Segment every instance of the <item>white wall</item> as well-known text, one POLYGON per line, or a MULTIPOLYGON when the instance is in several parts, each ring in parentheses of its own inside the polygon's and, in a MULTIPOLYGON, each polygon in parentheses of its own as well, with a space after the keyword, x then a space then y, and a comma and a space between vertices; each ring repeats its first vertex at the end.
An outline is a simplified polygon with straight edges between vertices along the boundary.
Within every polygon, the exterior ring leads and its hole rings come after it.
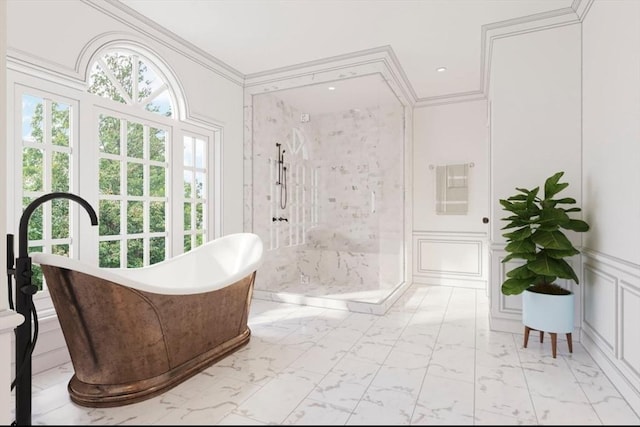
MULTIPOLYGON (((515 187, 531 188, 544 185, 544 179, 558 171, 565 171, 562 181, 570 184, 563 193, 563 197, 574 197, 581 206, 581 86, 580 25, 568 25, 541 31, 534 31, 495 40, 492 51, 490 83, 491 129, 490 155, 491 171, 491 275, 490 279, 491 323, 493 329, 522 333, 520 296, 505 297, 501 293, 500 287, 505 278, 505 268, 500 261, 507 254, 503 251, 505 240, 501 229, 505 224, 500 218, 505 216, 498 200, 515 194, 515 187)), ((568 236, 579 246, 581 235, 568 236)), ((575 287, 577 306, 581 287, 575 287)), ((579 325, 580 307, 576 307, 576 318, 579 325)), ((572 260, 575 268, 580 260, 572 260)))
MULTIPOLYGON (((6 2, 0 2, 0 105, 0 113, 0 153, 0 158, 2 162, 7 162, 7 151, 6 147, 7 141, 6 127, 7 122, 6 105, 7 105, 6 92, 6 2)), ((0 208, 0 261, 0 277, 6 278, 6 265, 4 261, 6 258, 6 221, 7 213, 5 208, 0 208)), ((6 174, 0 173, 0 204, 5 207, 7 199, 7 179, 6 174)), ((0 312, 8 308, 7 286, 0 286, 0 312)), ((6 170, 6 165, 2 164, 2 170, 6 170)))
POLYGON ((630 402, 640 413, 640 343, 638 329, 640 316, 640 197, 640 2, 632 1, 607 0, 594 2, 583 22, 583 194, 585 219, 593 226, 585 238, 584 263, 584 295, 583 342, 630 402))
POLYGON ((458 286, 482 287, 486 285, 488 264, 487 259, 487 248, 488 225, 482 222, 483 217, 489 217, 489 160, 487 100, 479 100, 414 108, 413 143, 413 282, 458 286), (435 209, 435 167, 442 164, 474 163, 469 170, 469 205, 467 215, 437 215, 435 209))
POLYGON ((464 102, 417 108, 414 109, 413 170, 414 175, 413 198, 414 202, 413 213, 413 230, 418 231, 448 231, 455 230, 467 232, 487 232, 487 225, 482 223, 482 218, 489 215, 488 182, 488 134, 487 103, 485 99, 476 101, 464 102), (435 169, 430 169, 431 166, 472 162, 474 166, 469 169, 469 210, 467 215, 437 215, 435 209, 435 169))

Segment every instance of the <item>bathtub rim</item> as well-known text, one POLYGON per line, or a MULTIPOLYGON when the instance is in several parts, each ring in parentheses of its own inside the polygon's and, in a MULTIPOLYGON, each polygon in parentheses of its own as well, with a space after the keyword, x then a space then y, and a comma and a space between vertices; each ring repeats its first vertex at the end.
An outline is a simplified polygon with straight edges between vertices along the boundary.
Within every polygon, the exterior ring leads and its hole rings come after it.
POLYGON ((232 274, 219 278, 212 278, 206 285, 201 283, 189 284, 183 284, 179 286, 167 286, 144 282, 140 280, 136 280, 126 275, 127 269, 123 268, 105 268, 93 266, 86 262, 66 256, 37 252, 30 254, 33 263, 40 265, 44 264, 81 272, 125 286, 147 292, 170 295, 183 295, 203 293, 222 288, 231 284, 258 270, 264 258, 263 243, 258 234, 243 232, 226 235, 209 241, 189 251, 164 260, 152 265, 131 269, 135 270, 151 270, 177 261, 186 257, 192 256, 201 251, 211 250, 212 246, 223 244, 229 240, 244 240, 251 244, 255 251, 252 258, 248 259, 246 264, 232 274))

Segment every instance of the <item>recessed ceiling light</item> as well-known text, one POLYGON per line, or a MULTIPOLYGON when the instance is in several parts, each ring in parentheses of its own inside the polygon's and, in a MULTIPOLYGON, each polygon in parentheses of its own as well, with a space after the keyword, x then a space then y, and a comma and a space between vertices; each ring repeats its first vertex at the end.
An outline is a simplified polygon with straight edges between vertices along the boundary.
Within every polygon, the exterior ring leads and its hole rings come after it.
POLYGON ((335 87, 331 86, 330 87, 329 85, 328 90, 332 91, 336 89, 335 87))
POLYGON ((444 72, 448 69, 445 67, 440 67, 435 70, 438 72, 444 72))

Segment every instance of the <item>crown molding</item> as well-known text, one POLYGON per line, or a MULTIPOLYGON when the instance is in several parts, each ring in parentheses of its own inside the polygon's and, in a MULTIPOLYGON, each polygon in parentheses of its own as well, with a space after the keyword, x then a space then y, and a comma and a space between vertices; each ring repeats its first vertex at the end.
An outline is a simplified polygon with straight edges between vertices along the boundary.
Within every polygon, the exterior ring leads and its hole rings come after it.
POLYGON ((582 22, 593 4, 595 0, 574 0, 574 1, 571 7, 574 9, 581 23, 582 22))
POLYGON ((84 3, 96 9, 102 13, 127 26, 132 30, 143 35, 151 40, 172 50, 219 75, 241 86, 244 82, 244 74, 177 35, 117 0, 80 0, 84 3))
MULTIPOLYGON (((409 80, 391 46, 382 46, 249 74, 244 74, 117 0, 81 0, 81 1, 129 27, 133 31, 177 52, 213 72, 245 88, 270 84, 276 89, 284 79, 296 79, 315 72, 321 72, 362 65, 367 62, 383 62, 401 91, 408 104, 417 107, 423 107, 487 99, 490 83, 491 54, 494 42, 499 39, 582 22, 595 0, 573 0, 570 7, 553 10, 483 25, 481 31, 480 79, 477 90, 426 97, 419 97, 409 80)), ((22 57, 21 53, 15 52, 11 57, 17 62, 31 66, 34 62, 22 57)), ((57 70, 61 75, 68 74, 69 70, 57 70)), ((346 74, 337 76, 344 78, 350 76, 346 70, 346 74)), ((76 77, 79 70, 75 69, 76 77)))
POLYGON ((250 74, 245 76, 245 89, 255 93, 255 88, 259 86, 264 91, 280 90, 292 86, 286 82, 292 80, 314 80, 319 73, 328 73, 332 75, 332 79, 352 78, 362 74, 356 69, 369 65, 382 64, 386 70, 387 80, 392 79, 406 104, 413 105, 417 97, 391 46, 387 45, 348 53, 306 62, 250 74))
POLYGON ((381 73, 389 85, 404 105, 414 105, 416 96, 390 45, 373 48, 307 62, 248 75, 245 80, 245 93, 249 95, 280 90, 307 85, 367 75, 374 73, 381 73))
POLYGON ((481 29, 481 56, 479 89, 475 91, 447 94, 438 96, 418 98, 415 103, 415 107, 423 107, 479 100, 488 98, 490 82, 490 74, 493 44, 495 40, 567 25, 571 25, 581 22, 584 18, 594 0, 574 0, 570 7, 553 10, 483 25, 481 29))

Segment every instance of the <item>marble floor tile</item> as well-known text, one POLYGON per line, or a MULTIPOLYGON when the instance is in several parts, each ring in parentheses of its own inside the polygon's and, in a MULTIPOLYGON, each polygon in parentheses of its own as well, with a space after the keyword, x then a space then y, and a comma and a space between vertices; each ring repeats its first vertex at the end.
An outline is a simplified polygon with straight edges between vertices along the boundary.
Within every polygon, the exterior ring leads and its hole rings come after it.
POLYGON ((252 303, 249 320, 252 336, 247 345, 163 394, 138 403, 112 408, 86 408, 71 402, 66 387, 74 371, 70 362, 33 375, 33 425, 44 425, 427 425, 640 425, 639 408, 634 408, 626 401, 579 342, 574 342, 573 354, 568 352, 566 341, 559 338, 557 359, 552 357, 549 336, 541 344, 536 334, 523 348, 523 335, 491 331, 487 321, 490 308, 485 290, 423 285, 412 285, 383 316, 371 314, 256 299, 252 303))
POLYGON ((332 404, 311 399, 306 399, 287 417, 282 424, 289 425, 344 425, 351 415, 351 409, 345 408, 332 404))
POLYGON ((369 388, 347 421, 346 425, 409 425, 411 422, 411 418, 416 399, 414 395, 400 390, 370 386, 369 388))
POLYGON ((417 400, 411 423, 420 425, 429 424, 473 424, 474 410, 474 382, 469 382, 427 374, 423 382, 420 394, 417 400))

